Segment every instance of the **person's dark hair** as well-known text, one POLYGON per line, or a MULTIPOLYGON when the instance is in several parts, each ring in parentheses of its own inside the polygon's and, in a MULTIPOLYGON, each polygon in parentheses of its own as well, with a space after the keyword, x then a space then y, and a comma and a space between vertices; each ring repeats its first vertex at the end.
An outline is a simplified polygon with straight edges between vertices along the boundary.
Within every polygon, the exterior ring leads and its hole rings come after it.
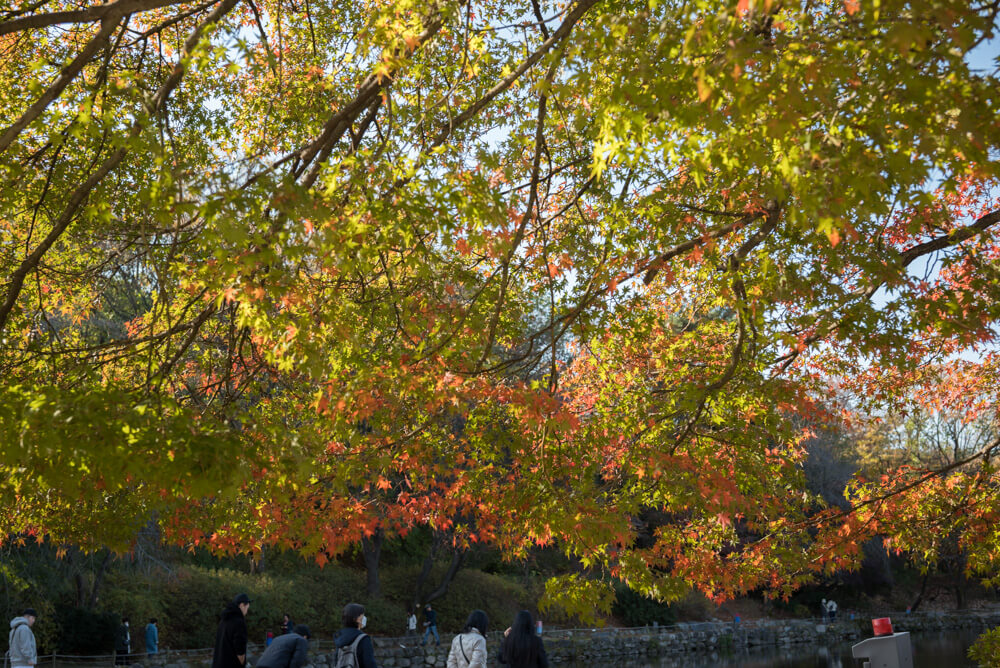
POLYGON ((127 623, 129 622, 129 618, 127 616, 123 616, 122 619, 122 624, 127 623))
POLYGON ((295 626, 295 627, 293 632, 308 639, 311 638, 311 634, 310 630, 308 626, 304 624, 299 624, 295 626))
POLYGON ((342 618, 342 625, 346 628, 357 628, 357 618, 365 613, 365 609, 363 605, 356 603, 349 603, 344 607, 342 618))
POLYGON ((511 663, 517 665, 534 665, 537 661, 537 643, 535 636, 533 621, 530 612, 523 610, 518 612, 512 624, 510 633, 506 639, 508 657, 511 663))
POLYGON ((289 614, 288 613, 284 613, 283 616, 286 621, 291 619, 289 614))
POLYGON ((150 623, 155 624, 157 623, 157 618, 150 618, 150 623))
POLYGON ((484 611, 476 609, 471 612, 466 622, 463 632, 469 632, 474 628, 484 635, 486 634, 488 625, 488 616, 484 611))

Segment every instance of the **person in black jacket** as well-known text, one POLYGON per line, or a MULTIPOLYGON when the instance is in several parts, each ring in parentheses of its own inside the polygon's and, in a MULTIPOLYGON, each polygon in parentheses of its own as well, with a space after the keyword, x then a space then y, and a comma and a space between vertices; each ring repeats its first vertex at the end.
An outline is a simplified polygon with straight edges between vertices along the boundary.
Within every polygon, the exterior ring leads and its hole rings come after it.
POLYGON ((245 618, 250 606, 251 600, 246 593, 241 593, 230 602, 222 612, 220 622, 218 627, 212 663, 212 668, 242 668, 246 663, 246 652, 248 636, 245 618))
POLYGON ((505 630, 500 647, 500 662, 514 668, 548 668, 547 658, 541 638, 536 635, 531 615, 528 611, 523 610, 518 612, 511 627, 505 630))
POLYGON ((358 668, 378 668, 375 660, 373 643, 370 637, 362 632, 367 622, 364 605, 350 602, 344 609, 342 617, 342 623, 343 627, 335 639, 335 643, 339 653, 342 648, 346 648, 354 645, 358 668), (354 640, 358 640, 357 645, 354 640))
POLYGON ((301 624, 293 627, 293 630, 274 639, 262 655, 255 663, 255 668, 300 668, 307 662, 310 632, 307 626, 301 624))
POLYGON ((115 663, 118 665, 130 665, 131 643, 129 621, 128 617, 122 617, 121 625, 117 629, 115 641, 115 663))

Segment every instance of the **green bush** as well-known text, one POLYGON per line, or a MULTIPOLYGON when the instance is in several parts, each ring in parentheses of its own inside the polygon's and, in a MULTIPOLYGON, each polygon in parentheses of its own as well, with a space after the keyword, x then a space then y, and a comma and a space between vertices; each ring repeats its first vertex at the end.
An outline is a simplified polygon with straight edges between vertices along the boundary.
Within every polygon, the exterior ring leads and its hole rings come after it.
POLYGON ((55 612, 58 631, 58 652, 62 654, 81 655, 99 655, 113 653, 115 634, 120 622, 119 616, 112 612, 96 612, 92 610, 74 607, 60 607, 55 612))
POLYGON ((326 593, 312 582, 301 582, 294 578, 258 574, 254 575, 228 570, 212 570, 196 568, 179 569, 166 586, 164 611, 161 617, 161 643, 170 647, 205 648, 213 646, 221 612, 237 593, 246 592, 253 601, 247 617, 248 634, 252 642, 264 643, 268 630, 277 634, 284 613, 289 613, 295 622, 310 625, 316 633, 330 626, 319 619, 314 601, 321 602, 326 593))
MULTIPOLYGON (((472 570, 463 570, 458 572, 446 595, 432 602, 432 607, 437 611, 439 633, 456 633, 462 629, 470 612, 475 609, 481 609, 489 616, 491 630, 502 630, 510 624, 518 610, 534 608, 535 598, 524 588, 510 578, 472 570)), ((402 615, 391 633, 400 636, 407 606, 412 602, 414 588, 419 572, 416 566, 388 570, 382 574, 382 584, 386 599, 398 601, 402 615)), ((443 572, 443 568, 433 571, 430 582, 438 582, 443 572)), ((422 618, 418 611, 418 631, 422 631, 422 618)))
POLYGON ((1000 628, 995 628, 985 632, 977 638, 968 651, 969 658, 976 662, 981 666, 988 667, 992 667, 1000 665, 1000 628))
POLYGON ((612 608, 613 614, 621 620, 625 625, 630 627, 649 626, 654 624, 665 625, 674 624, 677 620, 677 612, 671 604, 658 602, 643 595, 625 586, 616 587, 616 598, 612 608))

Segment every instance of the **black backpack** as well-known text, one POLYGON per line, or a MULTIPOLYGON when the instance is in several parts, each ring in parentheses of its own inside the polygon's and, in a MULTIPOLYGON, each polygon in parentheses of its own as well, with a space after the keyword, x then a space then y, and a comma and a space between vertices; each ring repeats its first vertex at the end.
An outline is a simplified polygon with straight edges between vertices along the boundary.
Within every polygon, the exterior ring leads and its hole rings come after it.
POLYGON ((357 649, 361 640, 367 636, 361 632, 350 645, 346 645, 338 649, 337 660, 334 668, 359 668, 359 664, 357 656, 357 649))

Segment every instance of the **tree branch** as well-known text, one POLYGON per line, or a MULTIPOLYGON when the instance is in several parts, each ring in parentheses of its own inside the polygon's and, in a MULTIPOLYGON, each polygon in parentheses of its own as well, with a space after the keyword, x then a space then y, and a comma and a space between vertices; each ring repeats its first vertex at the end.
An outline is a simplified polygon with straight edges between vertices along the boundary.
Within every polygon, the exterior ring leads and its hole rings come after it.
MULTIPOLYGON (((98 169, 80 186, 75 190, 63 212, 41 244, 23 260, 8 282, 7 295, 0 309, 0 332, 4 329, 28 274, 36 268, 42 257, 63 233, 74 219, 80 206, 89 196, 92 190, 114 169, 118 166, 129 150, 128 141, 110 155, 98 169)), ((239 0, 225 0, 193 30, 185 43, 183 52, 172 72, 153 97, 150 106, 150 117, 158 113, 169 96, 179 83, 185 72, 184 62, 198 45, 205 30, 220 19, 236 5, 239 0)), ((146 123, 140 118, 135 121, 130 131, 129 140, 138 136, 146 123)))
POLYGON ((147 11, 173 5, 181 4, 187 0, 119 0, 115 2, 92 6, 85 9, 64 11, 33 15, 7 21, 0 23, 0 36, 16 32, 66 23, 90 23, 104 20, 107 16, 119 18, 128 14, 147 11))
POLYGON ((102 22, 101 30, 91 39, 70 64, 65 67, 53 83, 38 100, 25 111, 0 137, 0 155, 4 152, 30 123, 38 118, 47 108, 77 76, 96 53, 108 45, 110 36, 118 26, 122 15, 109 14, 102 22))

